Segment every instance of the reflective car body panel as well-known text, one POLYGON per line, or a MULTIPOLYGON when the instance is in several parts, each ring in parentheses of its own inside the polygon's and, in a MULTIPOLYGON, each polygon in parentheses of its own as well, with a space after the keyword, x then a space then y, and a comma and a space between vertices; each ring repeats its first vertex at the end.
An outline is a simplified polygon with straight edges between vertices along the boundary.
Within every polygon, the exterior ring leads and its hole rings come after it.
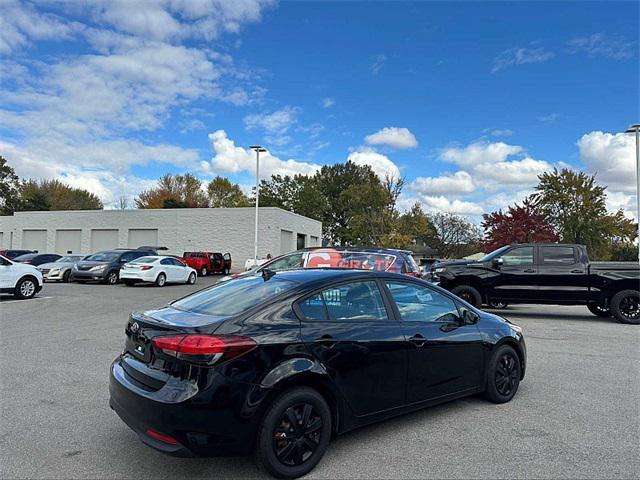
MULTIPOLYGON (((145 443, 159 450, 175 455, 219 455, 246 454, 252 451, 261 418, 273 399, 290 386, 307 385, 321 393, 331 407, 335 434, 406 412, 484 390, 485 366, 494 348, 506 341, 518 351, 524 373, 526 362, 526 350, 521 330, 500 317, 476 310, 447 292, 424 281, 393 273, 346 270, 298 270, 275 274, 287 287, 238 313, 231 315, 209 314, 181 309, 195 296, 189 296, 161 309, 131 315, 125 331, 126 339, 124 351, 111 365, 110 386, 111 406, 145 443), (251 339, 256 345, 241 355, 219 364, 208 365, 179 360, 154 347, 154 339, 172 335, 212 335, 221 339, 235 337, 251 339), (411 309, 398 306, 389 285, 394 282, 427 290, 427 294, 453 305, 451 312, 432 321, 429 326, 413 321, 409 325, 399 317, 411 309), (176 443, 164 443, 146 433, 150 429, 175 439, 176 443), (374 315, 367 311, 373 299, 378 303, 374 315), (363 296, 363 283, 374 297, 363 296), (424 341, 414 341, 415 333, 422 333, 424 341)), ((231 291, 243 282, 252 283, 254 278, 220 284, 196 293, 204 298, 222 287, 231 291)), ((258 286, 274 280, 257 274, 255 282, 258 286)))

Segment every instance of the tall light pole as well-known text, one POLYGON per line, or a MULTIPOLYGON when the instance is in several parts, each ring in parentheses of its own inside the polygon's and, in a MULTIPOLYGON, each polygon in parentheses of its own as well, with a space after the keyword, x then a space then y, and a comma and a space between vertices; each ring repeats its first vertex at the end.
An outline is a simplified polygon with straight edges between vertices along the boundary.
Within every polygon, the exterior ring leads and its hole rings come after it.
POLYGON ((638 223, 638 259, 640 263, 640 124, 635 124, 626 129, 624 133, 635 133, 636 153, 636 174, 637 186, 636 195, 637 205, 636 220, 638 223))
POLYGON ((257 264, 258 248, 258 225, 259 191, 260 193, 259 186, 260 179, 259 174, 259 161, 260 153, 263 153, 267 151, 266 149, 259 145, 254 145, 249 148, 256 152, 256 188, 255 211, 255 221, 254 244, 254 266, 258 265, 257 264))

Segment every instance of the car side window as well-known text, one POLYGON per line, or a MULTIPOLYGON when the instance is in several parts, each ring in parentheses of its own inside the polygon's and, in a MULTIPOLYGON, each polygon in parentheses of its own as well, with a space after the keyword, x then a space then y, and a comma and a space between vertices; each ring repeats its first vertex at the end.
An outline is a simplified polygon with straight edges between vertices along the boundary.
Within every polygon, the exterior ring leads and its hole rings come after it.
POLYGON ((173 265, 173 263, 171 259, 162 259, 160 263, 163 265, 173 265))
POLYGON ((574 251, 573 247, 557 247, 555 246, 551 247, 540 247, 540 251, 543 264, 559 264, 570 265, 575 263, 575 258, 574 251))
POLYGON ((529 265, 533 265, 534 251, 533 247, 518 247, 510 250, 502 256, 504 266, 514 266, 529 265))
POLYGON ((265 267, 271 270, 278 271, 300 268, 302 265, 303 254, 292 254, 276 260, 272 262, 265 267))
POLYGON ((136 255, 135 257, 135 252, 126 252, 128 253, 124 253, 121 257, 120 262, 123 263, 129 262, 138 257, 136 255))
POLYGON ((327 320, 327 313, 322 295, 323 294, 316 294, 302 301, 298 305, 304 316, 307 320, 311 320, 320 321, 327 320))
POLYGON ((173 258, 172 258, 170 259, 169 259, 173 265, 183 267, 187 266, 184 263, 177 259, 173 258))
POLYGON ((343 284, 327 289, 322 292, 322 296, 326 306, 329 319, 333 321, 366 321, 364 320, 384 321, 388 320, 388 317, 381 293, 376 282, 372 281, 356 282, 343 284))
POLYGON ((459 319, 458 311, 454 302, 446 296, 429 288, 420 286, 409 282, 393 281, 385 282, 398 309, 402 321, 412 322, 419 321, 423 322, 427 321, 450 322, 459 319))

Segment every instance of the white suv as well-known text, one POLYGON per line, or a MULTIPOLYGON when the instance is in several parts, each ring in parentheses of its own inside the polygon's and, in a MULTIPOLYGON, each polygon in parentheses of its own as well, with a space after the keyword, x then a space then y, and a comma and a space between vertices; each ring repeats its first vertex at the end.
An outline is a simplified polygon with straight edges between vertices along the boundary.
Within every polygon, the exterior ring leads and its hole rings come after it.
POLYGON ((31 265, 19 263, 15 263, 0 255, 0 293, 13 294, 16 298, 25 299, 31 298, 43 288, 43 277, 41 272, 35 267, 31 265))

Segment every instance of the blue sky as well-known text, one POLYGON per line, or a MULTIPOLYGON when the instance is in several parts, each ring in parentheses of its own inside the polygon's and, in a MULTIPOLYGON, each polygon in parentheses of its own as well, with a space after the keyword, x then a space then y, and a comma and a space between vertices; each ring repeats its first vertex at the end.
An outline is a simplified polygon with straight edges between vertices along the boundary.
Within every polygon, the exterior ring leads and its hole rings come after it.
POLYGON ((130 200, 164 173, 192 172, 206 179, 221 173, 248 188, 253 181, 254 161, 246 146, 259 142, 270 150, 264 161, 263 173, 313 173, 319 166, 348 160, 370 165, 381 175, 399 175, 407 179, 401 206, 418 202, 430 211, 452 211, 478 219, 480 214, 510 205, 532 191, 538 174, 565 164, 597 174, 602 184, 608 185, 610 208, 635 213, 634 140, 618 133, 639 118, 638 2, 358 2, 182 1, 29 3, 4 1, 0 5, 0 53, 4 71, 0 78, 0 153, 25 177, 58 178, 98 193, 108 205, 123 194, 130 200))

